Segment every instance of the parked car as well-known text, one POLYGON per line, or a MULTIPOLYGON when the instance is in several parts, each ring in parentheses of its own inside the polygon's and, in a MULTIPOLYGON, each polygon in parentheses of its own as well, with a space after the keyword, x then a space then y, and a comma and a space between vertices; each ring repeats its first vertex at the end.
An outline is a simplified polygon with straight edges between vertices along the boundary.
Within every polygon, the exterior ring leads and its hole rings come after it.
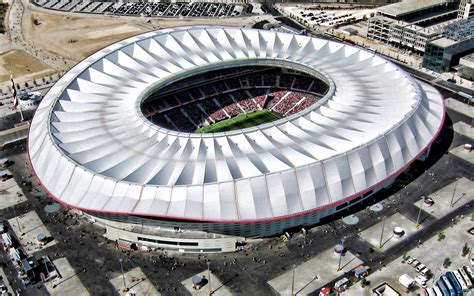
POLYGON ((419 275, 415 277, 415 279, 416 283, 422 287, 422 288, 426 288, 427 286, 427 278, 421 275, 419 275))
POLYGON ((334 288, 339 291, 344 290, 345 290, 350 283, 350 280, 345 277, 335 283, 334 288))
POLYGON ((416 267, 421 263, 419 261, 415 260, 410 264, 414 267, 416 267))
POLYGON ((412 264, 414 260, 417 260, 413 257, 409 257, 406 261, 407 264, 412 264))
POLYGON ((454 84, 456 84, 456 80, 452 78, 448 78, 450 79, 447 79, 447 82, 454 84))
POLYGON ((427 267, 423 264, 419 264, 416 268, 416 271, 419 272, 420 272, 426 268, 427 267))
POLYGON ((430 269, 428 268, 423 268, 425 269, 421 270, 420 274, 423 276, 426 276, 430 271, 430 269))

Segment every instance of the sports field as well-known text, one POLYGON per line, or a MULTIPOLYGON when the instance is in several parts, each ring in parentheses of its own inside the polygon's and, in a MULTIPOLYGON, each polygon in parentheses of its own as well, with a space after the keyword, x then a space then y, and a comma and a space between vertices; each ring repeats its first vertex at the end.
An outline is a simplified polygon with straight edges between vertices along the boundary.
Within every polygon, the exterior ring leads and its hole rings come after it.
POLYGON ((242 114, 232 118, 218 122, 212 125, 202 127, 196 130, 197 133, 212 133, 229 131, 247 128, 269 122, 274 121, 281 118, 281 116, 271 111, 265 109, 246 114, 242 114))

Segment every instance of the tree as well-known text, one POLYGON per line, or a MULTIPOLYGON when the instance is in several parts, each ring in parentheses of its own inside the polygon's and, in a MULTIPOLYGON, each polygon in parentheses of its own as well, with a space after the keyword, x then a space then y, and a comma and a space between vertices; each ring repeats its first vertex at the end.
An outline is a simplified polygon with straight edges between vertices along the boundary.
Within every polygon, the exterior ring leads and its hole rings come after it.
POLYGON ((469 254, 470 250, 470 248, 469 248, 467 243, 465 243, 465 245, 463 247, 462 252, 462 256, 464 257, 469 254))
POLYGON ((444 263, 443 261, 443 266, 444 268, 448 268, 451 264, 451 262, 449 258, 445 258, 444 263))
POLYGON ((438 241, 440 241, 446 238, 445 237, 445 236, 443 232, 439 232, 438 235, 438 241))

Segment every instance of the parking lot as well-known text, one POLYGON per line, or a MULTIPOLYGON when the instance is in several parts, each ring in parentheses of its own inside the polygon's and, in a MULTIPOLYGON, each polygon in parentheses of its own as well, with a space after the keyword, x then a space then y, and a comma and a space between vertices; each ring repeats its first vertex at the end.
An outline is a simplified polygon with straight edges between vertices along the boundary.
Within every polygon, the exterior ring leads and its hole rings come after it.
POLYGON ((289 269, 285 273, 267 282, 281 295, 291 295, 291 290, 293 279, 293 271, 294 273, 294 283, 293 292, 302 295, 306 295, 323 287, 326 283, 347 273, 348 273, 363 262, 354 254, 349 251, 347 251, 342 257, 335 253, 333 248, 324 251, 302 264, 289 269))
POLYGON ((82 13, 133 16, 160 17, 202 17, 206 18, 225 17, 238 17, 244 15, 244 6, 236 4, 216 3, 208 3, 204 2, 196 3, 166 3, 144 2, 109 2, 70 0, 55 0, 51 1, 45 0, 34 0, 33 3, 38 6, 48 9, 73 12, 82 13))
MULTIPOLYGON (((408 263, 416 260, 427 267, 430 271, 432 277, 427 282, 427 287, 432 287, 441 274, 457 269, 465 265, 470 265, 468 256, 462 256, 462 249, 465 242, 472 242, 472 236, 466 232, 472 225, 471 216, 465 216, 458 220, 442 232, 445 237, 440 239, 439 235, 434 236, 425 241, 422 241, 419 246, 407 251, 403 254, 392 261, 380 270, 374 270, 366 279, 371 282, 370 287, 373 288, 385 282, 398 291, 406 293, 408 295, 423 295, 423 290, 420 284, 408 292, 397 280, 402 274, 406 274, 415 279, 420 273, 413 265, 408 263), (447 257, 451 262, 448 267, 444 267, 443 264, 447 257)), ((362 288, 360 284, 357 284, 343 295, 369 295, 368 289, 362 288)))

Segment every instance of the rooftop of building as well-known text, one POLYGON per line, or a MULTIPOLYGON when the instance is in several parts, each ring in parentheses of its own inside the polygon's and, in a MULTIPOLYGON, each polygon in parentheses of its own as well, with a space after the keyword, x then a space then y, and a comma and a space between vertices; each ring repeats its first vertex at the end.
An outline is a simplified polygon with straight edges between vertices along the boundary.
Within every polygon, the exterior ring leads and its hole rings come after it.
POLYGON ((446 3, 446 0, 409 0, 391 4, 377 8, 378 12, 395 18, 400 17, 407 14, 419 11, 446 3))
POLYGON ((457 43, 456 41, 446 37, 443 37, 436 39, 430 42, 433 44, 439 47, 445 48, 446 47, 452 46, 453 44, 457 43))
POLYGON ((461 60, 463 60, 469 63, 474 63, 474 53, 472 53, 468 55, 462 57, 461 60))

